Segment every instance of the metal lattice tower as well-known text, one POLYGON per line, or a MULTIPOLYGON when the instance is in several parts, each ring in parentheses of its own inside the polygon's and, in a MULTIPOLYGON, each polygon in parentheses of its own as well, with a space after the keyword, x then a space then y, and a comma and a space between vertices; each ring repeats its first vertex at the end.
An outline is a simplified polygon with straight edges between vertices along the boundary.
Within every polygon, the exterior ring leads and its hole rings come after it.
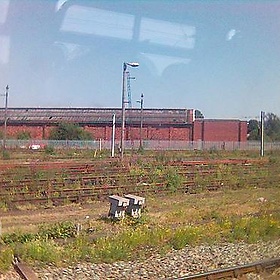
POLYGON ((132 108, 132 103, 131 92, 130 77, 130 73, 131 72, 127 71, 127 93, 128 101, 127 101, 129 109, 130 108, 132 108))
POLYGON ((128 107, 131 108, 132 108, 132 100, 131 89, 131 85, 130 80, 135 79, 135 77, 131 77, 130 74, 130 72, 128 71, 126 72, 127 80, 127 96, 128 100, 127 98, 128 107))

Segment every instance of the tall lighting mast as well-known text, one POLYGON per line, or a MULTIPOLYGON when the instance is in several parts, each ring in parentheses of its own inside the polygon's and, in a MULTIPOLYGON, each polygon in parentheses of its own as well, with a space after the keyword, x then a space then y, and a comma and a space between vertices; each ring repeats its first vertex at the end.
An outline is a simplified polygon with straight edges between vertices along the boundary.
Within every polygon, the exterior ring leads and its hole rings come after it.
POLYGON ((120 149, 121 151, 121 159, 123 159, 124 151, 124 142, 125 124, 125 103, 126 103, 125 99, 125 95, 126 89, 125 90, 126 78, 126 74, 128 66, 133 67, 138 67, 139 65, 139 63, 135 62, 128 62, 130 63, 125 62, 123 63, 122 86, 122 110, 121 135, 120 149))
POLYGON ((9 87, 7 84, 5 91, 5 105, 4 122, 4 128, 3 145, 3 154, 5 153, 6 147, 7 130, 7 113, 8 101, 8 97, 9 87))

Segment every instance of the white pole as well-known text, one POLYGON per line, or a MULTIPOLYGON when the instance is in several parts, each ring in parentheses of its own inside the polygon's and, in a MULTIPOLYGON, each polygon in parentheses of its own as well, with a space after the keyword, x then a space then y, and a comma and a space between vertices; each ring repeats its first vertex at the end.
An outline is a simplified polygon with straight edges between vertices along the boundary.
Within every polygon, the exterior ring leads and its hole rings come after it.
POLYGON ((9 87, 7 84, 5 94, 5 109, 4 124, 4 130, 3 145, 3 153, 4 153, 6 149, 6 145, 7 131, 7 113, 8 99, 8 95, 9 87))
POLYGON ((111 157, 114 157, 115 149, 114 151, 115 145, 115 116, 116 118, 115 114, 113 114, 112 121, 112 129, 111 144, 111 157))
POLYGON ((261 141, 260 154, 262 158, 264 155, 264 120, 265 112, 261 111, 261 141))
POLYGON ((121 140, 120 144, 121 154, 121 159, 123 159, 124 151, 124 142, 125 124, 125 77, 126 73, 127 65, 125 62, 123 65, 122 83, 122 114, 121 131, 121 140))

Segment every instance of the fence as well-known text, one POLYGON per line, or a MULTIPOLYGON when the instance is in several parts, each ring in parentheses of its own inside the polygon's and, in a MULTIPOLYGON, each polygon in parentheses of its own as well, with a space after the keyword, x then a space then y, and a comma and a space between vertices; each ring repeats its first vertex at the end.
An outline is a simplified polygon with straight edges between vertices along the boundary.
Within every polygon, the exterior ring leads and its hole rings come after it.
MULTIPOLYGON (((229 151, 240 150, 260 150, 260 142, 256 141, 238 142, 219 142, 197 141, 171 141, 144 140, 142 143, 144 150, 225 150, 229 151)), ((111 141, 105 140, 86 141, 68 140, 12 140, 8 139, 6 142, 6 147, 9 149, 19 148, 26 149, 41 149, 47 146, 59 149, 68 149, 70 148, 100 150, 111 150, 111 141)), ((125 141, 124 146, 126 150, 137 150, 140 145, 139 139, 134 141, 125 141)), ((268 142, 264 144, 264 148, 266 151, 271 150, 280 150, 280 142, 268 142)), ((117 141, 115 149, 117 151, 120 145, 117 141)), ((3 147, 3 140, 0 140, 1 147, 3 147)))

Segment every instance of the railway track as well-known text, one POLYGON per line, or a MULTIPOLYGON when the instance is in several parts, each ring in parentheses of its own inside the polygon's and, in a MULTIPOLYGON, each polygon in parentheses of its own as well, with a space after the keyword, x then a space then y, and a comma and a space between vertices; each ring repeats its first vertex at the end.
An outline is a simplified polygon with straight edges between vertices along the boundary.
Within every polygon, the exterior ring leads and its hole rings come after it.
POLYGON ((14 258, 13 265, 15 270, 22 279, 27 280, 39 280, 38 276, 35 273, 30 266, 26 265, 26 264, 21 262, 18 258, 14 258))
MULTIPOLYGON (((274 258, 276 259, 265 260, 238 266, 222 269, 215 270, 208 272, 199 274, 183 276, 179 278, 171 279, 178 280, 209 280, 226 279, 239 278, 246 274, 252 273, 259 274, 265 272, 270 274, 276 269, 280 266, 280 258, 274 258)), ((26 265, 27 264, 21 262, 16 259, 13 263, 15 271, 19 274, 22 279, 29 280, 35 280, 39 279, 30 266, 26 265)))
POLYGON ((280 258, 276 258, 269 260, 265 260, 257 262, 244 265, 237 266, 225 269, 221 269, 212 271, 205 273, 188 276, 184 276, 179 278, 174 279, 176 280, 212 280, 221 279, 238 278, 245 274, 252 273, 260 274, 260 273, 265 271, 270 273, 280 266, 280 258))
POLYGON ((250 160, 237 160, 183 161, 172 161, 168 163, 159 170, 152 170, 150 166, 142 166, 139 170, 128 163, 122 164, 114 160, 104 162, 68 162, 46 163, 19 165, 10 165, 8 169, 0 169, 1 174, 0 185, 0 199, 9 203, 43 203, 52 202, 56 204, 60 204, 66 202, 74 202, 92 199, 99 199, 109 194, 130 192, 131 193, 153 193, 174 191, 170 186, 168 179, 168 168, 173 168, 180 177, 180 186, 176 186, 176 191, 192 193, 203 190, 217 190, 235 184, 246 184, 252 186, 258 186, 263 182, 267 180, 278 182, 279 178, 278 172, 272 172, 264 161, 250 160), (152 176, 153 172, 158 172, 157 176, 152 176))

